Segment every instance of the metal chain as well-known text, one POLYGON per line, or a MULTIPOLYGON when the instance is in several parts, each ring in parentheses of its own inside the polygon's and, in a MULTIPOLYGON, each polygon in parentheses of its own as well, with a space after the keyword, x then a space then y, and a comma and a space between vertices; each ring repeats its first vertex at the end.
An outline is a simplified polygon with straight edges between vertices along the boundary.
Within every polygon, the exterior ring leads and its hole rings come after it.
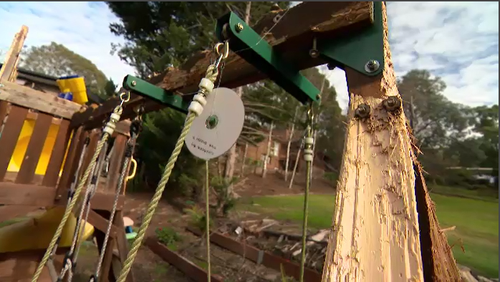
POLYGON ((41 274, 43 269, 50 257, 62 233, 64 227, 70 215, 89 176, 93 166, 95 163, 104 145, 110 136, 114 131, 116 124, 120 119, 123 111, 123 104, 130 100, 130 92, 120 94, 120 103, 114 110, 108 122, 98 143, 89 165, 86 169, 75 190, 73 196, 69 202, 61 220, 49 245, 41 261, 38 265, 31 282, 37 282, 41 274))
POLYGON ((112 209, 104 239, 95 273, 90 279, 89 281, 98 281, 99 273, 101 269, 104 258, 106 248, 109 240, 111 229, 116 211, 120 194, 126 178, 128 172, 128 168, 133 155, 133 147, 135 143, 139 133, 133 131, 141 131, 138 127, 134 129, 134 122, 139 123, 139 127, 141 126, 141 120, 140 115, 131 125, 131 136, 128 141, 126 150, 125 155, 125 159, 121 171, 118 184, 116 191, 112 209))

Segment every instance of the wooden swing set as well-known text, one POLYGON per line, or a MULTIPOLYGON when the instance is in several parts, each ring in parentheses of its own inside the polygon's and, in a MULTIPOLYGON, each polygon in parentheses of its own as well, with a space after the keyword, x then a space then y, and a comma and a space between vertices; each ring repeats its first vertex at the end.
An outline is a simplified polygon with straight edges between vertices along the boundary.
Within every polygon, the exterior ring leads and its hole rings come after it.
MULTIPOLYGON (((102 258, 102 264, 93 281, 134 281, 130 269, 162 193, 191 123, 203 108, 203 102, 217 80, 221 87, 233 88, 269 78, 305 105, 319 101, 318 90, 300 74, 300 70, 324 64, 342 68, 346 74, 350 99, 344 155, 337 190, 335 210, 321 281, 462 281, 445 236, 440 230, 432 201, 429 196, 417 157, 418 152, 402 109, 389 49, 385 2, 304 2, 288 10, 271 12, 251 28, 233 13, 219 19, 216 32, 221 44, 214 64, 214 51, 205 51, 197 54, 178 69, 171 68, 147 81, 131 76, 126 76, 122 85, 127 91, 97 107, 82 108, 76 104, 14 83, 18 58, 27 30, 17 35, 11 53, 0 72, 0 213, 0 222, 18 217, 41 207, 66 207, 65 214, 59 217, 60 224, 50 232, 57 235, 45 241, 41 248, 0 253, 0 281, 54 281, 53 275, 68 267, 68 247, 58 240, 64 232, 63 228, 80 194, 90 196, 87 222, 94 227, 94 233, 102 258), (188 114, 185 126, 150 205, 136 239, 129 250, 125 237, 123 218, 124 186, 137 129, 133 126, 139 115, 168 107, 188 114), (27 119, 35 120, 33 131, 18 172, 8 172, 9 163, 15 151, 21 131, 27 119), (94 188, 84 188, 87 178, 92 179, 107 138, 114 138, 114 147, 108 175, 105 180, 94 181, 94 188), (41 175, 35 173, 48 132, 53 124, 59 126, 45 174, 41 175), (228 45, 232 52, 226 58, 221 50, 227 50, 228 45), (192 93, 199 89, 195 98, 181 93, 192 93), (62 263, 54 259, 58 255, 64 257, 62 263)), ((314 141, 309 136, 306 145, 314 141)))

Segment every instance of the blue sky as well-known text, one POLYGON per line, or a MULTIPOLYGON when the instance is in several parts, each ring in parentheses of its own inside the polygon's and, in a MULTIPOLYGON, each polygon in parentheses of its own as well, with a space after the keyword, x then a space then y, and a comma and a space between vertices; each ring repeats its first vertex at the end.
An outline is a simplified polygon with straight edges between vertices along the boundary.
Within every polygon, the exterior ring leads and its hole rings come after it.
MULTIPOLYGON (((444 93, 451 101, 466 104, 472 106, 498 104, 498 2, 388 2, 389 33, 393 60, 397 75, 402 76, 409 70, 417 68, 430 70, 432 74, 439 76, 446 82, 447 88, 444 93)), ((3 23, 0 35, 0 54, 4 54, 8 49, 15 34, 23 24, 30 28, 25 45, 36 46, 47 44, 54 41, 89 59, 116 83, 120 83, 125 75, 134 73, 133 69, 119 60, 117 56, 110 55, 111 43, 120 43, 124 40, 111 34, 109 30, 109 24, 118 21, 105 4, 97 2, 0 2, 0 17, 3 23)), ((339 103, 345 109, 348 101, 345 75, 342 70, 327 71, 323 69, 337 90, 339 103)))

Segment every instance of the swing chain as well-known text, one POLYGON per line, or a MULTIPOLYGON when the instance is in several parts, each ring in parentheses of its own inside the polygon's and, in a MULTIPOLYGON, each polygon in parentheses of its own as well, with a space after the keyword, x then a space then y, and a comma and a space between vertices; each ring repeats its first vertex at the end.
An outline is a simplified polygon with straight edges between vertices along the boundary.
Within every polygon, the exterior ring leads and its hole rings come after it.
POLYGON ((119 177, 118 185, 116 190, 115 197, 107 228, 101 249, 100 255, 96 269, 95 273, 89 278, 89 282, 96 282, 98 279, 104 257, 105 251, 107 246, 111 231, 111 227, 114 221, 116 211, 118 204, 119 197, 126 178, 127 170, 129 162, 133 160, 133 153, 134 145, 137 139, 139 134, 142 130, 142 114, 143 110, 141 106, 141 108, 137 110, 137 114, 133 121, 131 122, 130 127, 130 137, 126 145, 125 153, 125 157, 120 176, 119 177))
POLYGON ((116 123, 120 120, 123 109, 123 104, 130 100, 130 92, 124 92, 119 95, 120 100, 120 104, 116 106, 111 115, 108 122, 103 130, 101 137, 93 154, 89 164, 80 179, 78 179, 78 184, 74 192, 70 192, 71 195, 61 220, 47 248, 45 253, 37 267, 32 279, 32 282, 37 282, 46 264, 51 258, 55 254, 55 250, 58 246, 63 229, 67 222, 79 197, 88 178, 96 163, 97 159, 109 137, 113 134, 116 127, 116 123))

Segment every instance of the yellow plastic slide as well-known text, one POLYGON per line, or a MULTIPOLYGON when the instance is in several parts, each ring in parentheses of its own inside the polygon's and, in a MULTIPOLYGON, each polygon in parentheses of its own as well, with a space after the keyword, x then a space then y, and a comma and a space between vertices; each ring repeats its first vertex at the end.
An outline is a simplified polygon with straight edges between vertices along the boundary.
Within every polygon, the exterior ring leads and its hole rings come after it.
MULTIPOLYGON (((37 217, 32 218, 0 228, 0 253, 21 251, 26 250, 43 249, 47 248, 61 220, 64 213, 65 207, 53 207, 37 217)), ((77 220, 74 215, 70 215, 62 232, 59 246, 63 247, 67 247, 71 245, 73 237, 73 233, 76 226, 77 220)), ((84 226, 82 242, 88 239, 93 233, 95 227, 85 222, 81 222, 84 226)))

